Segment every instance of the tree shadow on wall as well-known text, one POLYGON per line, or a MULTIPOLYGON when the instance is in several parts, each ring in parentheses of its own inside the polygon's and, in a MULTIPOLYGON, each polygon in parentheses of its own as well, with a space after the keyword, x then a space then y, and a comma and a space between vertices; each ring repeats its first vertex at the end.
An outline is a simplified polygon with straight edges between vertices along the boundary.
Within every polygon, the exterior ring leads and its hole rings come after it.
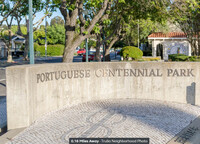
POLYGON ((188 104, 196 105, 195 104, 195 98, 196 94, 195 91, 196 87, 196 83, 194 82, 190 85, 192 86, 187 86, 186 93, 186 100, 188 104))

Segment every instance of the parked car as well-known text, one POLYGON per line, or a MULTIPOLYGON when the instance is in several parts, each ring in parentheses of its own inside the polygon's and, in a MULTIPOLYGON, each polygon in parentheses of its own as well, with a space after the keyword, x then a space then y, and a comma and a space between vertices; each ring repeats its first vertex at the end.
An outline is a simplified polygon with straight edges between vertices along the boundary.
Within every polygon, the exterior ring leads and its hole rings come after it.
MULTIPOLYGON (((89 61, 94 61, 95 59, 95 53, 97 53, 93 51, 89 51, 88 56, 88 61, 91 62, 89 61)), ((82 62, 86 62, 86 54, 84 54, 82 58, 82 62)), ((101 62, 103 59, 103 54, 101 52, 101 62)))
POLYGON ((86 50, 84 49, 79 49, 77 52, 78 55, 82 55, 86 53, 86 50))

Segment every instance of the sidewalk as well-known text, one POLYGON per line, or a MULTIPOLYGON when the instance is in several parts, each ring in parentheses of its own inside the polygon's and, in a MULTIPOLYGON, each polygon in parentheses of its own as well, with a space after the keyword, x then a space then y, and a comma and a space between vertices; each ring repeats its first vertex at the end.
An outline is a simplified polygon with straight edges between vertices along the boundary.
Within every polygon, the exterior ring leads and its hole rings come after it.
MULTIPOLYGON (((43 116, 37 120, 30 126, 20 133, 15 137, 9 140, 8 144, 41 144, 45 143, 50 144, 65 144, 69 143, 69 138, 76 138, 80 137, 87 138, 97 137, 101 138, 105 137, 116 138, 114 137, 123 138, 150 138, 150 144, 165 144, 168 142, 178 133, 192 122, 194 121, 194 125, 196 126, 196 118, 200 115, 200 111, 199 107, 187 104, 146 100, 130 99, 120 99, 116 100, 105 100, 101 101, 84 103, 76 106, 63 108, 63 109, 49 113, 43 116)), ((196 135, 195 138, 199 138, 196 135)), ((188 136, 187 132, 185 135, 188 136)))

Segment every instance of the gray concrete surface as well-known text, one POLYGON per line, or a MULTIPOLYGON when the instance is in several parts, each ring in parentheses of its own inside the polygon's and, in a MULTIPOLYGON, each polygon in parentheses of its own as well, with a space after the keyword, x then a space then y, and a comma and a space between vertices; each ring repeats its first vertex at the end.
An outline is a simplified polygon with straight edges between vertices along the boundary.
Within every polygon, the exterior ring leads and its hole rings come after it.
POLYGON ((17 135, 25 129, 26 128, 19 128, 21 129, 17 129, 11 130, 5 133, 0 136, 0 144, 4 144, 10 141, 17 135))
POLYGON ((4 96, 3 98, 1 95, 0 100, 0 129, 2 132, 1 128, 2 130, 5 126, 6 128, 7 123, 7 119, 6 106, 6 97, 4 96))
POLYGON ((102 101, 90 102, 75 106, 71 107, 67 107, 47 114, 35 121, 33 124, 18 135, 10 140, 7 144, 67 144, 69 139, 70 138, 85 137, 89 138, 98 137, 109 137, 116 138, 114 137, 125 138, 150 138, 150 144, 165 144, 169 141, 178 133, 200 115, 200 108, 189 104, 184 104, 168 102, 132 99, 114 99, 110 100, 106 100, 102 101))
POLYGON ((74 63, 66 64, 66 63, 35 65, 8 67, 6 75, 7 79, 7 101, 8 105, 7 109, 8 123, 8 129, 12 129, 29 126, 34 121, 47 112, 61 108, 65 106, 71 106, 85 102, 103 99, 122 98, 132 98, 147 99, 169 101, 200 105, 199 78, 200 80, 200 67, 199 63, 177 62, 178 63, 150 62, 112 62, 108 63, 74 63), (139 71, 148 72, 142 75, 139 71), (184 74, 179 74, 183 69, 184 74))
MULTIPOLYGON (((1 101, 0 106, 0 132, 2 127, 3 129, 6 123, 6 80, 5 71, 6 67, 12 66, 19 65, 29 64, 29 61, 24 61, 22 57, 18 58, 14 58, 13 60, 15 61, 12 63, 7 63, 6 60, 0 60, 0 97, 1 101), (4 101, 2 104, 2 100, 4 101)), ((58 63, 62 62, 62 57, 37 57, 35 60, 35 64, 53 63, 58 63)), ((73 62, 82 62, 82 56, 74 56, 73 62)), ((115 59, 113 60, 119 61, 121 56, 117 55, 116 60, 114 53, 110 53, 112 54, 110 55, 112 60, 115 59)))
POLYGON ((176 134, 174 138, 170 140, 167 144, 178 144, 182 143, 187 144, 199 144, 200 142, 200 116, 197 118, 188 125, 188 126, 183 129, 177 134, 176 134))

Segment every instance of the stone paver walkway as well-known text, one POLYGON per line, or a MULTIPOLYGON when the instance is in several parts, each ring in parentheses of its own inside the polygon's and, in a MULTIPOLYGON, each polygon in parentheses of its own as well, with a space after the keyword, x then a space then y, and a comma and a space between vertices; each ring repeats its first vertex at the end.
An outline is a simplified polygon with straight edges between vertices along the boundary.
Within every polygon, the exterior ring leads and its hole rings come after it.
POLYGON ((200 108, 195 106, 184 104, 175 103, 171 103, 156 101, 150 101, 131 99, 121 99, 119 100, 109 100, 94 102, 90 102, 75 106, 70 108, 66 108, 47 114, 41 118, 10 141, 8 144, 64 144, 68 143, 69 138, 85 137, 89 138, 96 137, 105 137, 134 138, 138 137, 141 138, 150 138, 150 144, 165 144, 192 121, 200 115, 200 108))
POLYGON ((7 120, 6 105, 6 97, 0 97, 0 128, 2 128, 6 126, 7 124, 7 120))

